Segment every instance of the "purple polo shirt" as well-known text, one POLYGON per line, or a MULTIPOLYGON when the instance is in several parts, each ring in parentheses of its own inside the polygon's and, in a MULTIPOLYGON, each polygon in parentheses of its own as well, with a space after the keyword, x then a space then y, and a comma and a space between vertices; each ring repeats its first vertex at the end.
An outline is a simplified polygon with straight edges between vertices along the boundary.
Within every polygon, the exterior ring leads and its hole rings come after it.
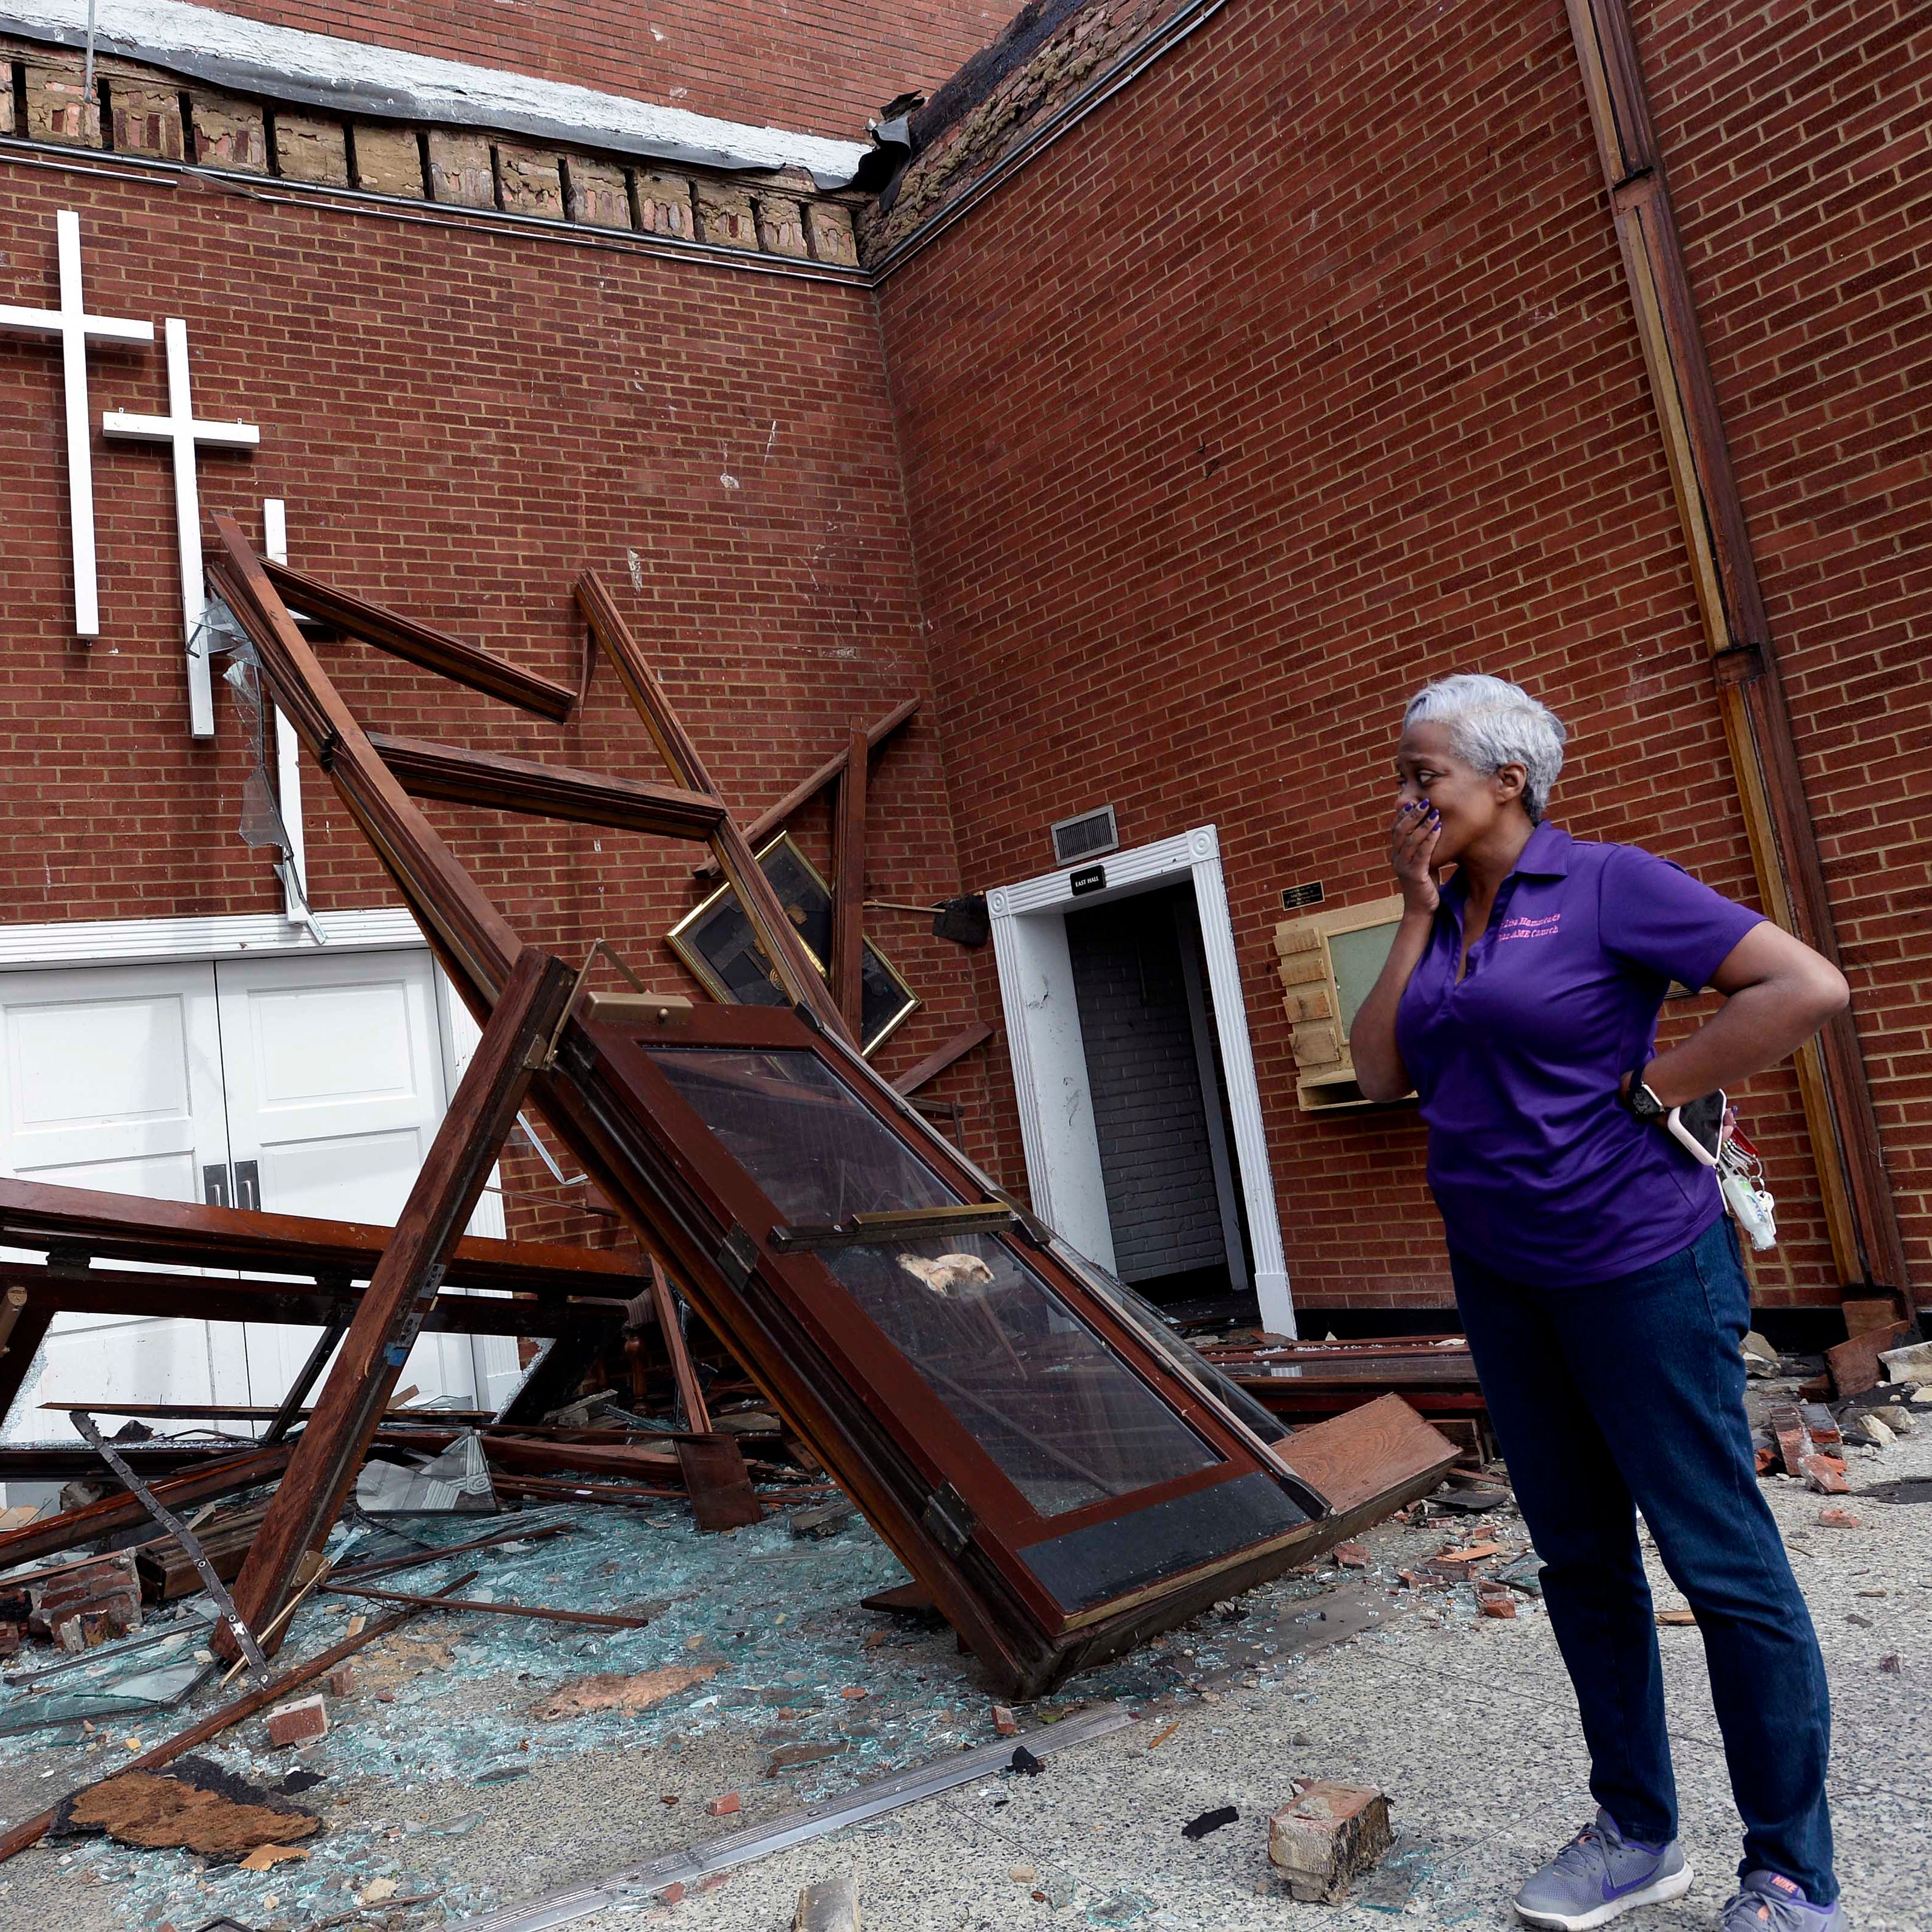
POLYGON ((1429 948, 1413 973, 1397 1010, 1396 1039, 1429 1128, 1428 1176, 1453 1251, 1507 1276, 1531 1283, 1600 1281, 1636 1271, 1689 1245, 1724 1211, 1716 1179, 1657 1127, 1640 1124, 1616 1102, 1620 1078, 1651 1054, 1660 1006, 1670 980, 1701 989, 1760 914, 1722 897, 1675 865, 1634 847, 1579 842, 1547 821, 1533 831, 1456 982, 1466 883, 1456 877, 1445 885, 1429 948))

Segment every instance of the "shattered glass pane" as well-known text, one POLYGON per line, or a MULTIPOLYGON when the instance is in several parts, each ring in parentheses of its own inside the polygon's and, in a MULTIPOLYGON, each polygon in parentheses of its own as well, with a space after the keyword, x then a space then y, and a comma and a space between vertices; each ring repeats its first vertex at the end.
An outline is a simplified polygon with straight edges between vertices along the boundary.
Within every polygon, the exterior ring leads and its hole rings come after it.
POLYGON ((274 707, 262 698, 256 651, 220 598, 209 596, 192 646, 228 659, 223 680, 230 686, 251 753, 250 766, 244 780, 239 835, 249 846, 274 849, 274 870, 289 897, 292 909, 318 944, 326 938, 311 915, 293 856, 293 842, 281 812, 278 794, 268 774, 276 752, 274 707))
POLYGON ((251 646, 232 654, 223 676, 230 686, 251 753, 250 768, 244 782, 239 834, 250 847, 273 846, 286 859, 293 848, 268 774, 274 751, 272 713, 260 694, 258 670, 251 646))
POLYGON ((137 1654, 110 1656, 62 1676, 58 1684, 43 1692, 8 1701, 0 1710, 0 1736, 12 1736, 82 1720, 98 1720, 174 1707, 182 1702, 216 1670, 216 1663, 201 1646, 210 1627, 200 1620, 158 1643, 140 1646, 137 1654))
MULTIPOLYGON (((992 1236, 954 1233, 923 1240, 838 1248, 822 1256, 850 1293, 1039 1514, 1052 1516, 1212 1466, 1221 1459, 1107 1349, 1032 1268, 992 1236)), ((652 1049, 652 1058, 787 1220, 842 1222, 854 1214, 952 1204, 962 1199, 809 1052, 678 1046, 652 1049)))

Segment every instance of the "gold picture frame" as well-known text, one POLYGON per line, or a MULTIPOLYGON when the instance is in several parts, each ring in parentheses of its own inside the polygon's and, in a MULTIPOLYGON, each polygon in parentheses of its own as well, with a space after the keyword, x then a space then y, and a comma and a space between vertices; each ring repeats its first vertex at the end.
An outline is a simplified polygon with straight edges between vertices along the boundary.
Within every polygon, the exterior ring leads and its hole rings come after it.
MULTIPOLYGON (((665 935, 672 950, 714 999, 723 1004, 783 1006, 790 1004, 772 974, 730 884, 721 884, 665 935)), ((780 833, 756 854, 820 974, 826 976, 832 914, 832 892, 826 881, 786 833, 780 833)), ((869 1058, 921 1003, 892 964, 867 938, 863 945, 863 1054, 869 1058)))

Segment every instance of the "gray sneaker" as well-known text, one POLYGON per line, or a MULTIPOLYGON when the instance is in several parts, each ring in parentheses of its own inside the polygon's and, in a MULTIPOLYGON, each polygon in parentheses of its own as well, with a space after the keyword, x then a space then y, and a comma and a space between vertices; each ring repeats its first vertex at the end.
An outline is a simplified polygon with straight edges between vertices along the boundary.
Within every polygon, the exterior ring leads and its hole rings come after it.
POLYGON ((1760 1869, 1745 1876, 1742 1890, 1727 1901, 1719 1920, 1719 1932, 1848 1932, 1849 1922, 1838 1904, 1824 1907, 1810 1904, 1803 1890, 1788 1879, 1760 1869))
MULTIPOLYGON (((1553 1932, 1587 1932, 1636 1907, 1676 1898, 1688 1890, 1693 1872, 1675 1839, 1658 1850, 1627 1841, 1607 1813, 1600 1809, 1596 1820, 1524 1884, 1513 1903, 1518 1915, 1526 1924, 1553 1932)), ((1720 1932, 1770 1932, 1768 1928, 1725 1919, 1720 1932)), ((1787 1932, 1784 1924, 1773 1921, 1776 1932, 1787 1932)))

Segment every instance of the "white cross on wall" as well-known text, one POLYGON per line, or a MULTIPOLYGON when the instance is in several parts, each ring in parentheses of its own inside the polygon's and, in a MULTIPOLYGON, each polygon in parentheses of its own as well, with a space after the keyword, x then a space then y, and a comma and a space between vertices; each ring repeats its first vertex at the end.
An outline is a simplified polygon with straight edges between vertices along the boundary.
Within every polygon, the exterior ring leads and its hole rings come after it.
POLYGON ((198 421, 193 412, 186 321, 171 316, 164 321, 170 414, 160 417, 108 411, 103 418, 106 435, 161 442, 171 446, 184 632, 187 641, 191 735, 200 739, 214 735, 213 698, 206 640, 200 634, 205 603, 197 472, 198 447, 252 448, 260 444, 260 428, 248 423, 198 421))
POLYGON ((82 291, 79 215, 62 211, 56 215, 60 304, 57 310, 44 310, 0 305, 0 327, 58 336, 62 345, 76 634, 83 639, 97 637, 100 629, 91 464, 91 418, 87 386, 86 344, 89 339, 152 344, 154 332, 149 322, 100 318, 85 313, 82 291))

